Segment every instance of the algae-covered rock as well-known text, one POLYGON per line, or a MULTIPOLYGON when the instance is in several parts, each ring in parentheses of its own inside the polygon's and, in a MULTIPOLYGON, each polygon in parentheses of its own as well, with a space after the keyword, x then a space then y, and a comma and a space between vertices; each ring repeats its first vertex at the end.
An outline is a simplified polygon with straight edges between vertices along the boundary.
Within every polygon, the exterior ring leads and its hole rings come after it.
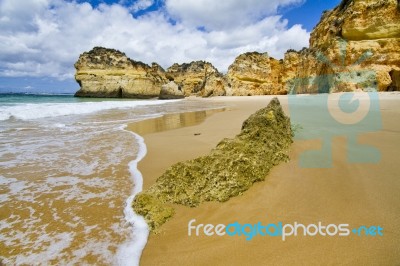
POLYGON ((271 168, 283 161, 287 161, 288 157, 285 152, 292 142, 292 132, 289 118, 284 114, 278 99, 274 98, 266 108, 261 109, 244 121, 241 132, 233 139, 224 139, 208 155, 184 162, 180 162, 172 166, 161 176, 157 179, 156 183, 147 190, 139 194, 134 201, 133 207, 136 212, 144 216, 151 229, 154 230, 172 216, 168 203, 174 203, 194 207, 205 201, 215 201, 224 202, 230 198, 241 194, 250 188, 254 182, 263 181, 271 168))
POLYGON ((157 228, 167 221, 171 217, 172 217, 174 213, 174 208, 167 206, 162 202, 152 195, 144 193, 140 194, 142 195, 136 197, 133 206, 136 212, 140 215, 144 216, 150 228, 154 229, 157 228))

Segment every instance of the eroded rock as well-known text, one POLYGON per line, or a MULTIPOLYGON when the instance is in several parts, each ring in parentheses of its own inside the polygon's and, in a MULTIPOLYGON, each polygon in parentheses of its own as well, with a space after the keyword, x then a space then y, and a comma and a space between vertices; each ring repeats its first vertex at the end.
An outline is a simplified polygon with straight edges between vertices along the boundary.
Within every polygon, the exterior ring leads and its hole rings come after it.
POLYGON ((206 201, 215 201, 224 202, 247 191, 255 182, 264 180, 272 167, 288 159, 286 152, 292 142, 292 132, 289 118, 284 113, 278 99, 274 98, 267 106, 249 117, 243 124, 241 132, 234 139, 224 139, 207 155, 195 159, 177 163, 172 166, 147 190, 137 195, 133 203, 134 211, 145 218, 152 230, 157 230, 158 227, 172 216, 171 204, 181 204, 187 206, 194 207, 206 201), (152 210, 165 210, 165 214, 152 210))
POLYGON ((251 52, 239 55, 235 60, 233 64, 229 66, 227 77, 230 89, 228 94, 235 96, 268 95, 284 94, 280 80, 281 63, 277 60, 271 57, 266 53, 251 52))
POLYGON ((95 47, 91 51, 83 53, 75 64, 76 72, 75 78, 80 86, 80 90, 76 92, 75 96, 82 97, 101 97, 124 98, 150 98, 159 96, 162 85, 168 82, 165 76, 164 70, 158 65, 154 63, 151 67, 141 62, 132 60, 123 53, 117 50, 99 47, 95 47))
POLYGON ((226 94, 225 90, 226 82, 223 76, 211 63, 203 61, 194 61, 190 63, 178 64, 176 63, 167 69, 167 78, 175 82, 183 91, 185 96, 195 95, 202 96, 221 96, 226 94))
POLYGON ((183 92, 179 86, 173 81, 170 81, 169 83, 162 86, 160 93, 159 99, 180 99, 185 97, 183 92))

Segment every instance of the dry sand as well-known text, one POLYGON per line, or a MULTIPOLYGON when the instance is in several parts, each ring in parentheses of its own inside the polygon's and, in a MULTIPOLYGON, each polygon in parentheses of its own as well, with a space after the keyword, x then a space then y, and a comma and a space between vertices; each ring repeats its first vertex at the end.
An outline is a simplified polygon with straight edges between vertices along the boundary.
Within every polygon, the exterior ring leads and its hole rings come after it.
MULTIPOLYGON (((346 137, 335 138, 333 142, 333 167, 326 169, 307 169, 299 167, 298 158, 299 153, 311 147, 317 148, 320 143, 316 140, 312 141, 295 141, 290 151, 291 162, 281 164, 273 169, 264 182, 257 183, 241 196, 235 197, 224 203, 205 203, 196 208, 177 206, 175 216, 163 226, 161 234, 151 235, 141 258, 141 265, 400 265, 400 193, 399 157, 400 143, 400 94, 381 94, 380 101, 383 126, 382 131, 364 134, 359 141, 375 146, 381 151, 382 158, 379 164, 348 164, 345 159, 346 145, 346 137), (384 236, 379 237, 350 235, 346 237, 301 236, 290 237, 284 242, 280 237, 258 236, 247 242, 244 237, 216 236, 188 236, 188 222, 196 218, 196 223, 227 224, 234 222, 255 224, 260 221, 264 224, 280 222, 292 224, 296 222, 307 224, 322 222, 324 225, 346 223, 353 227, 378 225, 384 228, 384 236)), ((224 102, 229 106, 224 112, 217 112, 210 116, 202 123, 194 125, 204 119, 191 119, 188 127, 162 131, 162 121, 157 122, 159 131, 153 134, 151 130, 142 131, 149 153, 138 166, 144 177, 144 188, 148 187, 173 163, 207 154, 222 138, 235 136, 240 130, 242 122, 251 114, 268 104, 271 96, 259 97, 219 97, 210 100, 224 102)), ((280 99, 286 113, 288 113, 287 97, 281 95, 280 99)))

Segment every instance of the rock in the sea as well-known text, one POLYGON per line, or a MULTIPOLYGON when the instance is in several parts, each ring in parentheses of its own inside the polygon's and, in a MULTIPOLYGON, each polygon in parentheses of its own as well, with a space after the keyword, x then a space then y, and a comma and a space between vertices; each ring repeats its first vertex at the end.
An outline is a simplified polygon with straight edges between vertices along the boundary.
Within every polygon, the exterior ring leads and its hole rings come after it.
POLYGON ((144 63, 132 60, 123 53, 116 50, 99 47, 95 47, 91 51, 83 53, 75 64, 76 72, 75 78, 80 86, 80 90, 74 95, 80 97, 107 97, 120 98, 124 97, 129 98, 150 98, 159 96, 162 85, 168 83, 163 69, 158 64, 154 63, 151 67, 144 63))
POLYGON ((193 95, 204 96, 220 96, 225 95, 226 82, 223 76, 211 63, 203 61, 194 61, 190 63, 178 64, 176 63, 167 69, 167 75, 166 73, 168 79, 177 83, 184 93, 185 96, 193 95))
POLYGON ((174 81, 170 81, 169 83, 162 86, 160 94, 159 99, 180 99, 185 97, 183 92, 181 89, 174 81))
POLYGON ((194 207, 205 201, 216 201, 223 202, 246 191, 256 182, 264 180, 272 167, 288 159, 286 152, 292 142, 292 132, 289 118, 284 113, 278 99, 274 98, 267 106, 249 117, 243 124, 241 132, 233 139, 224 139, 208 155, 184 162, 180 162, 172 166, 161 176, 157 180, 153 186, 137 195, 132 206, 136 212, 144 217, 152 230, 155 230, 173 215, 172 203, 194 207))

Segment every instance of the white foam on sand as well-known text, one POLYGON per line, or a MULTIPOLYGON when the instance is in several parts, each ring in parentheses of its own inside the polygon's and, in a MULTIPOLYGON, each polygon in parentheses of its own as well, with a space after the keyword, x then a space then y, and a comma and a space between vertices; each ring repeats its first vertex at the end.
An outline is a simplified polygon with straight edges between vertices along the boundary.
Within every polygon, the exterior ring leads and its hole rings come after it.
POLYGON ((137 194, 142 191, 143 185, 143 178, 141 173, 137 167, 138 162, 144 158, 147 152, 147 149, 143 138, 134 132, 127 131, 133 134, 139 146, 137 157, 129 163, 129 169, 134 186, 131 196, 126 201, 126 205, 124 210, 125 218, 132 226, 132 239, 120 246, 117 252, 117 261, 118 265, 134 266, 139 265, 141 254, 147 242, 149 233, 149 229, 147 224, 143 217, 135 213, 132 207, 132 202, 137 194))
POLYGON ((25 104, 20 104, 8 106, 0 106, 0 121, 12 118, 23 120, 29 120, 41 118, 55 117, 69 115, 89 114, 101 111, 115 109, 125 109, 134 108, 140 106, 144 106, 157 105, 179 101, 179 100, 162 101, 156 100, 145 100, 137 101, 131 100, 133 101, 111 101, 89 102, 67 103, 45 103, 35 104, 31 103, 25 104))

